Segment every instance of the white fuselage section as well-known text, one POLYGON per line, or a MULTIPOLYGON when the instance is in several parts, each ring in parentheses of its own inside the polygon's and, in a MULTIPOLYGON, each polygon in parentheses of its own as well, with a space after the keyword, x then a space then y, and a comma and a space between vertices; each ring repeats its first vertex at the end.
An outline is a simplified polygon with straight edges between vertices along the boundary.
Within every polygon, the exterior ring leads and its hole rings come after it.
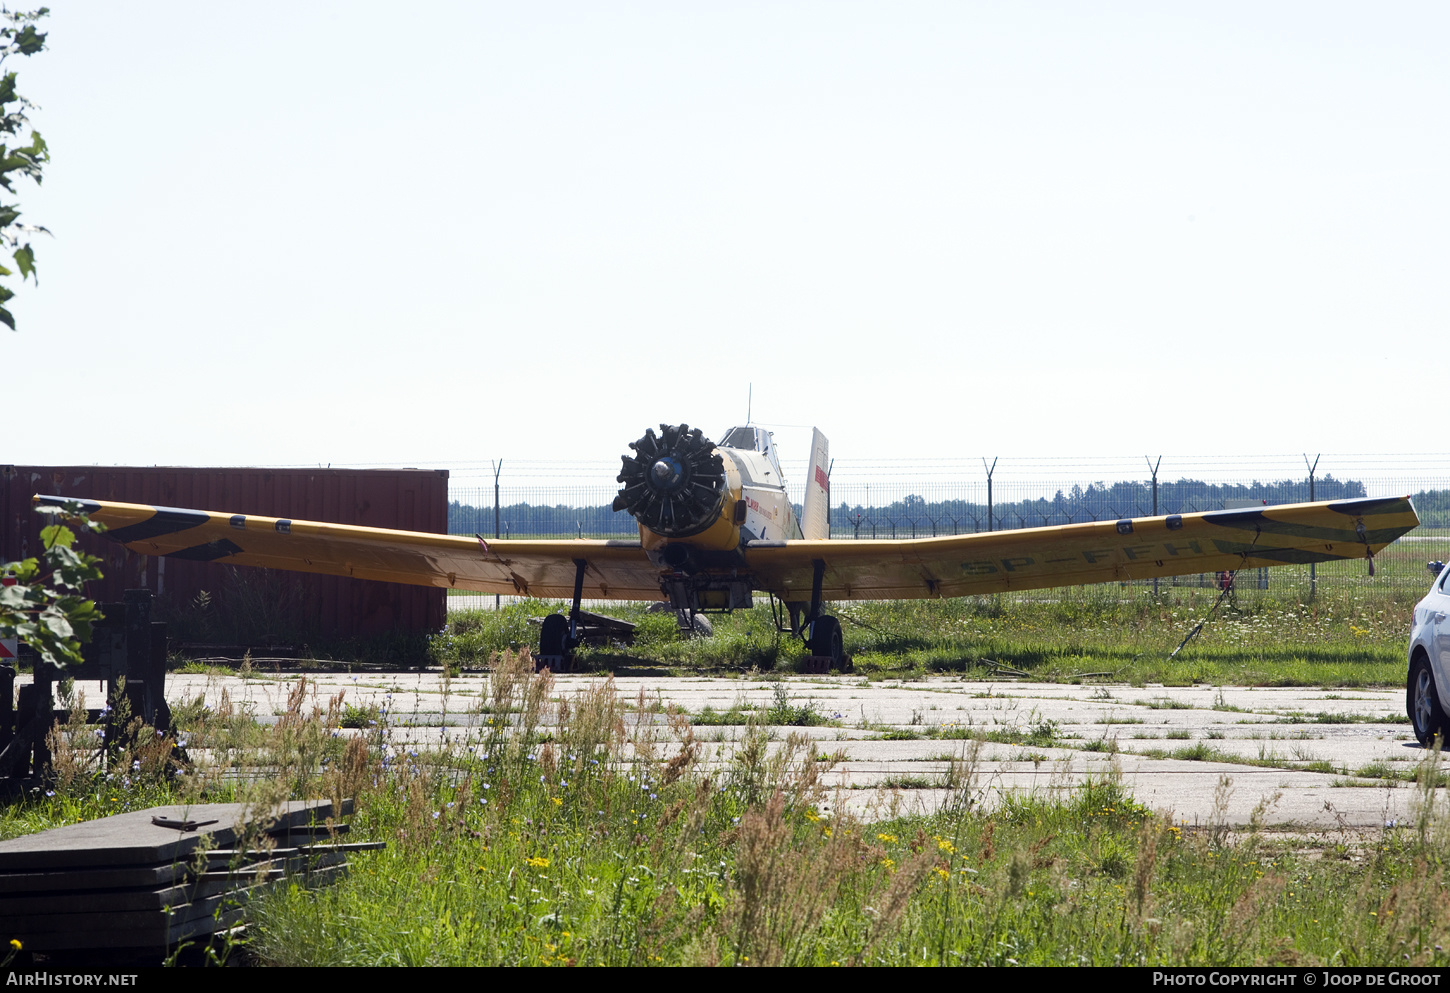
POLYGON ((717 446, 720 453, 733 462, 739 474, 741 486, 741 501, 747 506, 739 537, 741 544, 756 540, 777 541, 800 539, 801 533, 779 464, 770 432, 755 427, 736 427, 725 433, 726 441, 717 446), (749 447, 740 443, 750 441, 749 447))

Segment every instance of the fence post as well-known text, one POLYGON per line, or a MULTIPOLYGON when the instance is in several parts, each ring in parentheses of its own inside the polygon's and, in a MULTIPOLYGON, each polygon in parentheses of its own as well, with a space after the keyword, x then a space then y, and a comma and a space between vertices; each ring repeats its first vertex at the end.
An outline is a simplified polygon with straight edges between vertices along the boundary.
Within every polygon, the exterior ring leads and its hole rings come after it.
MULTIPOLYGON (((494 494, 495 538, 500 538, 500 499, 499 476, 501 472, 502 460, 498 460, 493 466, 495 479, 494 494)), ((501 598, 497 593, 495 607, 496 611, 501 609, 501 598)))
POLYGON ((991 467, 987 467, 985 457, 983 457, 983 462, 987 477, 988 526, 987 531, 990 532, 994 530, 993 515, 993 473, 999 457, 994 457, 991 467))
POLYGON ((828 465, 826 487, 827 509, 827 538, 831 538, 831 502, 830 481, 831 475, 834 465, 834 459, 833 457, 828 465))
MULTIPOLYGON (((1315 472, 1318 462, 1323 453, 1316 454, 1316 458, 1311 465, 1305 452, 1304 459, 1309 471, 1309 502, 1315 502, 1315 472)), ((1316 598, 1317 584, 1316 563, 1310 562, 1310 596, 1311 602, 1316 598)))
MULTIPOLYGON (((1158 516, 1158 470, 1162 458, 1161 453, 1156 463, 1148 462, 1151 473, 1152 497, 1152 516, 1158 516)), ((1155 576, 1153 580, 1153 593, 1155 600, 1159 594, 1159 579, 1155 576)), ((1147 455, 1144 462, 1148 461, 1147 455)))

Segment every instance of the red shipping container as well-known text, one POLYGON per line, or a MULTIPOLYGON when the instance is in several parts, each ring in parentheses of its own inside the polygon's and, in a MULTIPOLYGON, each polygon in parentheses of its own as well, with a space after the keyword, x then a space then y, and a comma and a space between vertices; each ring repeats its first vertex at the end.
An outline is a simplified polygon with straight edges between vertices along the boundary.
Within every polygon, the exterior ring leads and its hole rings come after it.
MULTIPOLYGON (((440 470, 305 469, 176 467, 26 466, 0 465, 0 560, 11 561, 39 554, 43 516, 32 511, 31 496, 43 494, 437 533, 447 533, 448 471, 440 470)), ((304 619, 307 632, 326 637, 431 633, 441 630, 447 617, 445 589, 267 570, 134 554, 95 535, 82 540, 85 550, 102 558, 105 579, 86 591, 97 601, 121 601, 125 589, 148 588, 157 594, 162 619, 194 607, 203 590, 220 611, 274 609, 304 619), (227 600, 256 599, 252 604, 231 603, 227 600)))

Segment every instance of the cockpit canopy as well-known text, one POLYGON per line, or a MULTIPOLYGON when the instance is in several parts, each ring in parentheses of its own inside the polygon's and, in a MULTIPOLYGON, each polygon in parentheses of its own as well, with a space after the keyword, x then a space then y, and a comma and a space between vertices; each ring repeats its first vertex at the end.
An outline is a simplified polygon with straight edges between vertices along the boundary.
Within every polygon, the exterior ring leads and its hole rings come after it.
POLYGON ((719 444, 720 447, 761 453, 765 455, 778 480, 784 481, 773 439, 773 433, 762 428, 751 426, 736 426, 727 430, 719 444))
POLYGON ((720 443, 721 447, 740 449, 765 453, 769 451, 772 446, 772 433, 761 428, 749 426, 738 426, 729 429, 725 434, 720 443))

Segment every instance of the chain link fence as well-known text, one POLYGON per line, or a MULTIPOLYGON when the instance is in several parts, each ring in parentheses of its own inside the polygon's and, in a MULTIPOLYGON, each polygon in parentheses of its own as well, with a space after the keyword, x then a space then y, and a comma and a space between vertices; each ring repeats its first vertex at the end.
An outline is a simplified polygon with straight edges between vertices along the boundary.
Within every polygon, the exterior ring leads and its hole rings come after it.
MULTIPOLYGON (((1369 587, 1411 595, 1428 587, 1427 562, 1450 558, 1450 456, 1346 456, 1158 457, 1140 460, 1086 457, 982 460, 836 460, 831 471, 831 537, 837 540, 920 538, 1308 501, 1410 495, 1422 519, 1422 526, 1378 555, 1373 579, 1363 559, 1256 571, 1236 577, 1236 595, 1349 595, 1369 587)), ((638 535, 637 525, 629 513, 612 511, 618 462, 593 461, 568 463, 536 461, 451 469, 449 533, 520 538, 630 538, 638 535)), ((1160 579, 1155 586, 1217 589, 1217 576, 1209 574, 1160 579)), ((784 464, 787 481, 804 479, 806 463, 784 464)), ((1017 596, 1061 597, 1059 590, 1022 593, 1017 596)), ((800 486, 790 486, 799 513, 800 486)), ((1155 587, 1151 579, 1130 585, 1155 587)))

